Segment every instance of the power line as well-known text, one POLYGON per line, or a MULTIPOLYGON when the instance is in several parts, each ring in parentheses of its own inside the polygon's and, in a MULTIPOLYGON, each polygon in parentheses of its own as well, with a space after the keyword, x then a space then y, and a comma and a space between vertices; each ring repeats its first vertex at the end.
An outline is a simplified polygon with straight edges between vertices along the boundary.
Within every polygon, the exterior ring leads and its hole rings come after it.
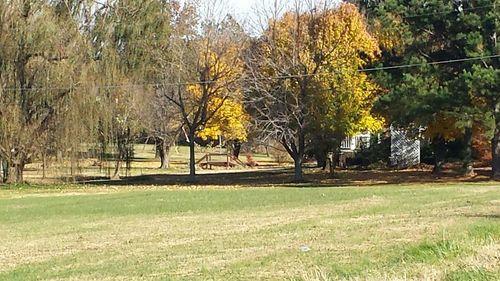
MULTIPOLYGON (((450 14, 458 12, 456 11, 445 11, 441 12, 437 12, 420 14, 418 14, 401 17, 407 19, 411 18, 415 18, 428 16, 439 15, 445 15, 450 14)), ((477 7, 467 8, 459 10, 458 11, 459 12, 471 11, 483 9, 492 7, 496 6, 494 4, 490 4, 490 5, 479 6, 477 7)))
POLYGON ((388 70, 395 69, 408 68, 429 65, 440 65, 444 64, 457 63, 471 61, 481 60, 485 59, 498 58, 500 57, 500 55, 490 55, 488 56, 473 57, 465 58, 448 60, 432 62, 421 63, 391 66, 380 67, 363 69, 358 70, 358 71, 363 72, 368 72, 382 70, 388 70))
MULTIPOLYGON (((86 89, 92 89, 97 90, 101 89, 105 90, 114 89, 124 89, 128 88, 131 89, 135 87, 158 87, 179 86, 202 85, 218 83, 222 81, 193 81, 189 82, 161 83, 125 84, 119 84, 96 86, 83 86, 73 85, 72 87, 62 88, 43 87, 35 88, 4 88, 3 91, 18 91, 22 90, 33 91, 47 91, 86 89)), ((495 55, 483 56, 446 60, 440 61, 409 64, 390 66, 386 66, 362 69, 355 70, 357 72, 370 72, 388 70, 400 69, 418 67, 430 65, 440 65, 482 60, 487 59, 500 58, 500 54, 495 55)), ((245 81, 249 82, 256 81, 285 80, 284 79, 300 78, 331 75, 334 73, 318 72, 319 73, 305 74, 298 74, 274 76, 258 78, 244 78, 236 79, 226 82, 227 84, 245 81)))
MULTIPOLYGON (((420 17, 436 15, 451 14, 456 12, 458 11, 442 11, 440 12, 436 12, 417 14, 404 16, 403 14, 396 14, 404 18, 416 18, 420 17)), ((490 5, 485 5, 474 7, 462 9, 457 12, 460 12, 471 11, 483 9, 492 7, 496 7, 495 4, 488 4, 490 5)), ((253 14, 250 12, 244 12, 239 14, 242 15, 249 16, 253 14)))

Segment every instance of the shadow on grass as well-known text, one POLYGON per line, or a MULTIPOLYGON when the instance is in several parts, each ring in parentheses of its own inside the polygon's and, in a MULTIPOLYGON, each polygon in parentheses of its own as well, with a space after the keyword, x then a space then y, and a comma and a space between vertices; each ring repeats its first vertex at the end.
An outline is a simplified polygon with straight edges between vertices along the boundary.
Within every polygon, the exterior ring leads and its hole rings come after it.
POLYGON ((500 219, 500 213, 498 214, 465 214, 464 216, 468 218, 477 218, 494 219, 500 219))
POLYGON ((287 169, 279 169, 275 170, 258 170, 252 171, 230 172, 205 173, 197 174, 196 181, 192 182, 188 174, 157 174, 137 176, 123 177, 119 180, 99 179, 88 177, 82 177, 76 180, 81 183, 90 184, 125 185, 153 185, 157 186, 162 185, 195 185, 246 186, 261 186, 278 184, 281 185, 290 183, 293 176, 292 172, 287 169))
POLYGON ((191 181, 188 174, 159 174, 125 177, 119 180, 112 180, 101 178, 82 177, 77 179, 77 182, 88 184, 121 185, 150 185, 154 186, 167 185, 195 185, 218 186, 272 186, 277 185, 291 187, 306 187, 310 188, 317 187, 350 186, 361 186, 382 185, 426 183, 475 182, 488 182, 490 179, 488 169, 476 170, 476 176, 472 177, 461 177, 458 172, 448 171, 437 177, 433 175, 427 170, 403 170, 399 171, 389 170, 339 170, 333 179, 328 173, 314 168, 304 168, 306 181, 299 183, 293 182, 293 169, 282 168, 271 170, 231 171, 219 171, 211 173, 204 173, 198 174, 195 182, 191 181))

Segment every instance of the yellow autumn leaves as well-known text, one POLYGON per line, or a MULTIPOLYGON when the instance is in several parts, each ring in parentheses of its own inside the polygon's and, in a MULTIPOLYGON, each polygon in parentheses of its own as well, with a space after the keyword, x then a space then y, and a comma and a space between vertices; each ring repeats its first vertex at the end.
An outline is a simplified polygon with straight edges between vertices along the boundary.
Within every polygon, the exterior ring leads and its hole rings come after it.
POLYGON ((315 48, 330 54, 323 68, 330 74, 317 80, 321 90, 315 97, 315 101, 312 112, 326 112, 327 114, 317 121, 322 119, 325 124, 319 124, 329 130, 342 130, 342 135, 353 135, 362 131, 379 131, 382 127, 384 122, 382 118, 372 115, 371 108, 378 92, 378 86, 368 78, 367 74, 359 71, 370 61, 376 58, 379 53, 377 41, 368 32, 363 18, 354 5, 344 4, 337 9, 326 13, 321 21, 324 25, 319 28, 319 40, 315 40, 315 48))
POLYGON ((224 54, 224 56, 219 56, 215 51, 209 51, 208 56, 208 65, 209 65, 207 77, 210 79, 216 77, 217 79, 210 80, 203 84, 191 85, 187 86, 187 91, 196 99, 203 97, 202 91, 213 91, 207 104, 207 113, 208 119, 204 126, 198 130, 197 136, 205 140, 216 139, 220 136, 227 140, 234 140, 247 141, 247 129, 250 117, 245 110, 242 103, 243 97, 240 88, 227 86, 233 84, 243 74, 243 68, 236 49, 230 48, 224 54))
POLYGON ((247 141, 247 126, 250 119, 243 106, 240 102, 230 99, 228 99, 223 102, 218 98, 214 98, 217 99, 210 106, 223 103, 220 108, 211 119, 210 119, 202 130, 198 132, 198 136, 205 140, 208 139, 215 139, 219 136, 221 136, 228 140, 234 140, 247 141))
MULTIPOLYGON (((292 12, 286 13, 280 18, 269 22, 269 28, 263 36, 273 40, 260 42, 258 51, 267 56, 269 61, 296 58, 300 63, 292 62, 297 68, 282 71, 291 75, 310 75, 308 99, 306 105, 314 127, 330 133, 342 131, 341 135, 352 135, 362 131, 379 131, 385 122, 382 118, 372 115, 371 111, 373 103, 379 91, 377 85, 372 82, 365 73, 358 71, 379 55, 378 42, 367 31, 365 21, 354 5, 342 4, 335 9, 330 9, 313 14, 309 13, 297 14, 292 12)), ((212 87, 221 92, 212 96, 207 108, 208 114, 214 113, 197 135, 204 139, 215 139, 221 136, 227 139, 247 140, 247 129, 250 117, 242 104, 242 89, 233 89, 231 94, 226 87, 212 87)), ((226 76, 216 82, 221 85, 242 76, 245 70, 241 63, 227 63, 227 60, 218 60, 215 56, 209 76, 226 71, 226 76)), ((279 69, 274 66, 264 66, 261 70, 270 78, 282 75, 279 69)), ((203 85, 188 86, 188 90, 196 98, 202 90, 203 85)), ((287 83, 290 90, 300 87, 297 80, 291 80, 287 83)), ((232 50, 231 56, 238 56, 238 50, 232 50)))
MULTIPOLYGON (((291 69, 294 75, 308 74, 308 95, 311 97, 307 100, 308 114, 313 116, 312 120, 314 130, 320 129, 328 134, 353 135, 362 131, 379 131, 385 122, 382 118, 372 115, 371 111, 373 103, 379 91, 378 86, 368 78, 367 74, 359 71, 380 54, 377 41, 367 30, 365 20, 354 5, 348 4, 342 4, 337 8, 314 13, 303 13, 299 15, 291 12, 284 15, 280 20, 271 22, 267 37, 272 39, 274 45, 262 46, 263 52, 271 59, 275 57, 281 59, 292 58, 295 69, 291 69)), ((269 75, 275 74, 277 69, 269 66, 269 75)), ((290 87, 299 87, 291 82, 290 87)))

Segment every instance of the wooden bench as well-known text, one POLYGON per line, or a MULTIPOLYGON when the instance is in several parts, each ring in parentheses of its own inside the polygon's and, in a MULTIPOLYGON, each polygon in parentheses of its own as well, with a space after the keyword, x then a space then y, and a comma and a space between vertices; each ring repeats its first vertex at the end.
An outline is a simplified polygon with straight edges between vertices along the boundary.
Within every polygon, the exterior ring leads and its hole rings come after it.
POLYGON ((203 156, 203 157, 199 159, 196 163, 198 166, 199 164, 202 169, 211 169, 214 167, 221 167, 232 168, 239 165, 239 166, 246 167, 247 165, 232 155, 228 153, 226 154, 216 154, 208 153, 203 156), (225 160, 214 159, 213 160, 214 156, 222 156, 226 158, 225 160))

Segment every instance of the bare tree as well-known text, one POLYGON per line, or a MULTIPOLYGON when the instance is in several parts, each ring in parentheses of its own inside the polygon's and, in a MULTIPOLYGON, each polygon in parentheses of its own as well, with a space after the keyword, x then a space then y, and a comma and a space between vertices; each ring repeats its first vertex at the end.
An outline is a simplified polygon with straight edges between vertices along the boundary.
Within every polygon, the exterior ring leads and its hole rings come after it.
POLYGON ((183 122, 177 108, 164 96, 162 91, 157 90, 153 90, 147 92, 144 107, 141 111, 143 116, 142 118, 142 123, 146 130, 148 137, 151 137, 155 140, 156 152, 160 159, 160 169, 166 169, 170 167, 170 151, 182 130, 183 122))

